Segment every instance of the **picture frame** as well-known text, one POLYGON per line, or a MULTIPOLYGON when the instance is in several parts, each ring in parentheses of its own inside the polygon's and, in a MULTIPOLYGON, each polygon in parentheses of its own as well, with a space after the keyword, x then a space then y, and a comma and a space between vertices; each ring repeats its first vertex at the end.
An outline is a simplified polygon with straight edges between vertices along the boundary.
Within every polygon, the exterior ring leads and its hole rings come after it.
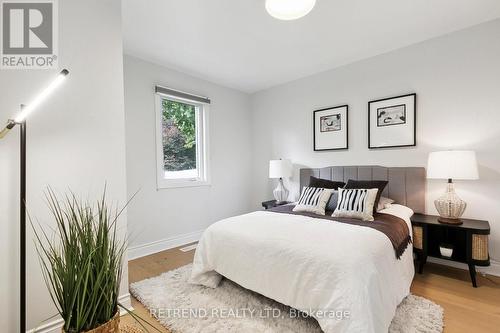
POLYGON ((320 109, 313 111, 313 151, 325 151, 344 150, 348 149, 348 105, 339 105, 341 106, 329 107, 320 109))
POLYGON ((368 149, 411 147, 416 146, 416 108, 417 102, 416 97, 416 93, 409 94, 369 101, 368 104, 368 149))

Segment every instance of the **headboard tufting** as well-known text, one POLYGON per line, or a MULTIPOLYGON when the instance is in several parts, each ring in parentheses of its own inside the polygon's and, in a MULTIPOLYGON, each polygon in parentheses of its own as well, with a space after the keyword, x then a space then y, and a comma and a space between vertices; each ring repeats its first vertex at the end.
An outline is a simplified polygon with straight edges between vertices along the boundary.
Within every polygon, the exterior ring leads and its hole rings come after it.
POLYGON ((421 167, 393 167, 371 166, 333 166, 322 168, 306 168, 300 169, 300 189, 308 185, 310 175, 319 178, 346 182, 350 179, 359 180, 387 180, 389 182, 382 195, 410 208, 416 213, 425 213, 425 198, 426 176, 425 168, 421 167))

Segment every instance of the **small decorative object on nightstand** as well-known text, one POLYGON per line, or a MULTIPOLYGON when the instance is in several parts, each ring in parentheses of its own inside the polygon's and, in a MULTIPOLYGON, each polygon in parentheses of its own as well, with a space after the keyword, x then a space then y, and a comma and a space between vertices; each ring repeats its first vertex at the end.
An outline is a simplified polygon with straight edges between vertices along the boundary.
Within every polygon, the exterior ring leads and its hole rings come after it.
POLYGON ((453 250, 453 246, 449 244, 443 243, 440 246, 440 252, 441 256, 448 259, 452 258, 453 250))
POLYGON ((271 208, 287 204, 290 202, 283 202, 279 203, 275 200, 268 200, 270 201, 266 201, 262 202, 262 208, 263 206, 266 210, 271 208))
POLYGON ((446 192, 442 196, 435 200, 435 206, 440 216, 439 222, 450 224, 461 224, 462 220, 460 218, 464 212, 467 205, 465 201, 461 200, 455 192, 454 188, 453 179, 466 180, 472 180, 479 179, 475 152, 471 151, 442 151, 429 153, 427 173, 427 178, 432 179, 448 179, 448 184, 446 192))
POLYGON ((285 187, 283 183, 283 178, 289 178, 292 174, 292 166, 290 161, 286 159, 281 159, 279 160, 271 160, 269 164, 269 178, 274 179, 278 178, 279 180, 277 187, 274 189, 273 194, 275 198, 278 203, 285 203, 288 198, 289 191, 285 187))
POLYGON ((488 221, 467 219, 462 219, 463 224, 446 224, 440 223, 438 216, 419 214, 414 214, 411 219, 413 232, 413 247, 419 263, 418 272, 422 273, 425 264, 428 256, 439 258, 446 260, 468 264, 471 280, 474 287, 477 287, 475 266, 490 266, 490 261, 488 247, 488 236, 490 233, 490 227, 488 221))

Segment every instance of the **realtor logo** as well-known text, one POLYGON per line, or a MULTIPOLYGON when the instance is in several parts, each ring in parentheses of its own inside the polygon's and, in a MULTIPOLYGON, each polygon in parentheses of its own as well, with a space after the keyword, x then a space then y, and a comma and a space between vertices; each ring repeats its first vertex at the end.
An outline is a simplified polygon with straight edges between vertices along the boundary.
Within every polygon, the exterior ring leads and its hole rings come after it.
POLYGON ((0 55, 1 57, 0 68, 5 69, 48 69, 57 67, 57 5, 56 0, 33 0, 29 1, 15 0, 3 0, 1 3, 1 46, 0 55))

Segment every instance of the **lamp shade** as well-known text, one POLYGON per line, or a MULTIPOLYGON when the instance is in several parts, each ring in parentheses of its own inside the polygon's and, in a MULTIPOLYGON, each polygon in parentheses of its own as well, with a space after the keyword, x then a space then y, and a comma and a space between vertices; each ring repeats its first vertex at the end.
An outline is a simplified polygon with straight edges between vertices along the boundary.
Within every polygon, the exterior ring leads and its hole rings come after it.
POLYGON ((427 178, 434 179, 445 179, 468 180, 480 179, 479 178, 475 151, 442 151, 438 152, 433 152, 428 155, 427 178))
POLYGON ((292 174, 292 165, 290 161, 290 160, 285 159, 281 159, 279 160, 271 160, 269 163, 269 178, 287 178, 291 176, 292 174))

